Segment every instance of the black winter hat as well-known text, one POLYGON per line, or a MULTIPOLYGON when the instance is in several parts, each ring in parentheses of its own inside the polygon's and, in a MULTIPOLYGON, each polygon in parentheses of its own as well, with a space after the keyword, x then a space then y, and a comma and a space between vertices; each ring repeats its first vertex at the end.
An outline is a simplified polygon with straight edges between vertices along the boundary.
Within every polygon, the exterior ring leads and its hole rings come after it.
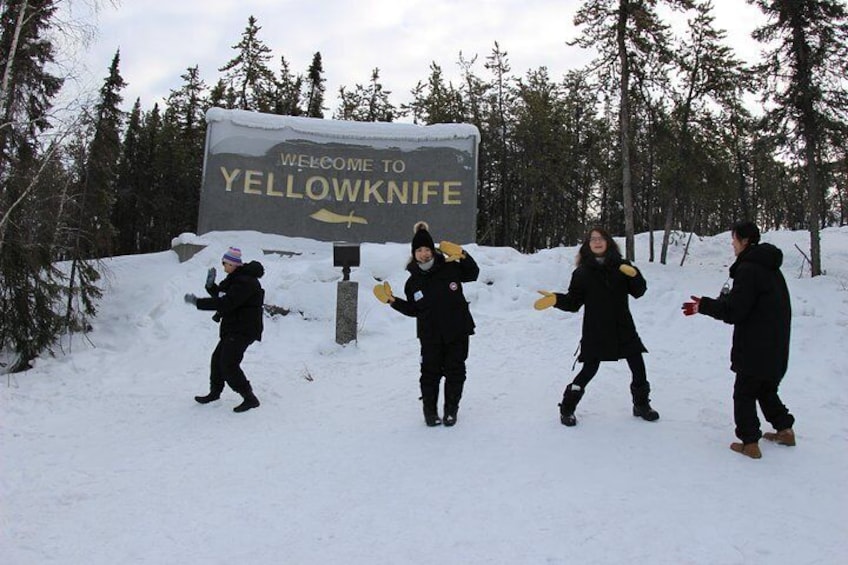
POLYGON ((429 227, 427 223, 423 221, 418 221, 414 227, 414 234, 411 244, 413 257, 416 250, 421 247, 427 247, 435 254, 435 246, 434 241, 429 232, 429 227))

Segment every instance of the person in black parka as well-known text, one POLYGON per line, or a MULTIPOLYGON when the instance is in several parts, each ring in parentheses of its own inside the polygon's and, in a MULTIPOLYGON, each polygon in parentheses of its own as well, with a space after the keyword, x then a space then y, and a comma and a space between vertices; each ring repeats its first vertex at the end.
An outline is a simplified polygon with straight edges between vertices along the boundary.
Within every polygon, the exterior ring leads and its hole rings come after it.
POLYGON ((240 365, 245 352, 251 343, 261 340, 263 329, 263 315, 264 293, 259 280, 264 274, 264 267, 256 260, 243 265, 240 249, 231 246, 222 258, 222 266, 227 275, 220 284, 215 284, 215 268, 209 270, 206 286, 209 298, 198 298, 193 294, 186 294, 186 302, 195 305, 198 310, 215 311, 213 319, 220 323, 218 344, 211 357, 210 370, 210 391, 207 395, 194 397, 198 403, 205 404, 219 399, 226 383, 234 391, 243 397, 243 402, 234 408, 234 412, 244 412, 261 405, 240 365))
POLYGON ((649 421, 656 421, 660 416, 649 404, 650 387, 642 354, 647 351, 638 334, 629 309, 628 296, 639 298, 646 292, 646 281, 640 272, 621 256, 618 245, 604 228, 594 227, 586 236, 578 252, 577 262, 567 294, 538 291, 544 296, 533 305, 538 311, 552 306, 564 311, 577 312, 583 306, 584 312, 578 361, 583 363, 582 369, 565 389, 560 407, 561 423, 569 427, 576 425, 575 408, 585 393, 585 388, 598 371, 601 362, 626 359, 632 373, 631 391, 633 403, 633 415, 649 421))
POLYGON ((788 288, 780 269, 783 258, 781 250, 769 243, 760 243, 760 230, 752 221, 737 222, 731 229, 732 243, 736 259, 729 270, 733 285, 716 298, 692 296, 683 306, 683 314, 688 315, 700 313, 734 325, 731 354, 731 369, 736 375, 733 398, 736 435, 742 442, 730 445, 732 450, 756 459, 762 456, 757 442, 762 437, 783 445, 795 446, 794 419, 779 397, 778 388, 788 366, 791 320, 791 306, 788 288), (758 403, 766 419, 777 432, 762 434, 756 408, 758 403))
POLYGON ((388 282, 375 286, 374 292, 378 299, 404 315, 416 318, 417 335, 421 350, 420 384, 425 422, 428 426, 437 426, 443 422, 445 426, 453 426, 457 420, 457 414, 466 378, 466 361, 469 349, 469 336, 474 334, 475 325, 461 283, 477 280, 479 269, 473 258, 458 245, 443 240, 437 252, 427 222, 417 222, 414 228, 414 236, 411 244, 412 256, 407 266, 409 276, 404 289, 405 299, 393 296, 388 282), (444 420, 440 419, 437 411, 440 381, 444 375, 444 420))

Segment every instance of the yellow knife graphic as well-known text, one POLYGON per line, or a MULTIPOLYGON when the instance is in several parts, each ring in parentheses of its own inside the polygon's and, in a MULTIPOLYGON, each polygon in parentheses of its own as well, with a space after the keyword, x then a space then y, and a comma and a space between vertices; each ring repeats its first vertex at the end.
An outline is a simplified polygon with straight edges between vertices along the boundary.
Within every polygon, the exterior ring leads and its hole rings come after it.
POLYGON ((310 217, 318 221, 329 223, 347 223, 347 227, 350 228, 352 223, 361 224, 367 224, 368 222, 366 218, 355 216, 352 210, 349 215, 344 215, 335 213, 322 208, 318 211, 310 215, 310 217))

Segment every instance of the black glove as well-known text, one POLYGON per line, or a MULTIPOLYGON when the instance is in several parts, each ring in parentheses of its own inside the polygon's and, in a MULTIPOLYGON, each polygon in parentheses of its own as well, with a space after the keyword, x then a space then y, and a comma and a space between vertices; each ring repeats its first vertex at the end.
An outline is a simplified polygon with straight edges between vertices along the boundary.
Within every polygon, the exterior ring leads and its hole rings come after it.
POLYGON ((189 293, 184 295, 184 299, 186 303, 194 305, 196 305, 197 301, 197 297, 193 294, 189 293))
POLYGON ((212 267, 208 270, 205 285, 206 288, 209 289, 214 286, 216 277, 216 271, 215 267, 212 267))
POLYGON ((213 315, 212 320, 217 323, 221 322, 222 316, 220 312, 217 312, 213 315))

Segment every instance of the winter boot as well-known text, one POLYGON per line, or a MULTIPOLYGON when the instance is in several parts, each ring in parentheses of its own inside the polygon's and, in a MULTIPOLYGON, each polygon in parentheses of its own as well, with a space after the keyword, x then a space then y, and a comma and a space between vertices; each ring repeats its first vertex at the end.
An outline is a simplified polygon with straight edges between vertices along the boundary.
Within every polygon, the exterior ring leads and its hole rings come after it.
POLYGON ((767 432, 763 434, 763 438, 767 440, 781 445, 790 446, 795 446, 796 444, 795 434, 792 428, 786 428, 775 433, 771 432, 767 432))
POLYGON ((584 393, 584 389, 578 385, 572 383, 566 387, 561 404, 559 404, 560 409, 561 423, 566 426, 571 427, 575 426, 577 422, 574 412, 584 393))
POLYGON ((650 385, 646 381, 644 384, 638 385, 631 384, 630 388, 633 400, 633 416, 641 418, 647 421, 655 421, 659 419, 659 414, 650 405, 649 397, 650 391, 650 385))
POLYGON ((436 400, 424 400, 422 397, 423 406, 423 410, 425 422, 428 427, 434 427, 442 424, 442 419, 439 417, 436 406, 436 400))
POLYGON ((730 445, 730 449, 733 451, 754 459, 761 459, 762 454, 757 442, 751 443, 744 443, 735 442, 730 445))
POLYGON ((204 396, 194 396, 195 401, 201 404, 207 404, 211 402, 216 401, 220 399, 220 393, 211 392, 204 396))
POLYGON ((260 406, 260 402, 253 392, 249 388, 243 395, 243 402, 237 406, 233 408, 233 411, 237 413, 241 413, 260 406))
POLYGON ((445 426, 452 426, 456 424, 459 404, 461 400, 464 387, 464 378, 457 378, 451 375, 450 379, 446 377, 444 388, 444 415, 443 422, 445 426))
POLYGON ((447 406, 447 404, 444 408, 444 418, 443 423, 446 427, 450 427, 456 424, 457 420, 458 406, 447 406))
POLYGON ((439 392, 439 385, 438 381, 421 382, 421 397, 419 398, 422 402, 425 422, 428 427, 440 426, 443 420, 439 417, 437 408, 439 392))
POLYGON ((434 412, 427 412, 425 409, 424 416, 425 422, 428 427, 433 427, 441 425, 442 421, 438 414, 434 412))

